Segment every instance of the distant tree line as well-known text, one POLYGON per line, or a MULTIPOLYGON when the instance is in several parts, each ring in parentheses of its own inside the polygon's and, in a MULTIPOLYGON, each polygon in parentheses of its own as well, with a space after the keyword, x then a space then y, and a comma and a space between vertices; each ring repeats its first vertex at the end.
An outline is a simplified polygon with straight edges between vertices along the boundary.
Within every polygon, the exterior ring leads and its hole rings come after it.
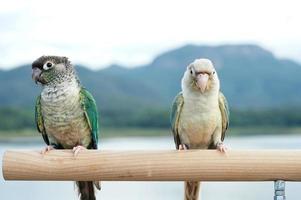
MULTIPOLYGON (((235 109, 231 111, 230 120, 231 126, 280 126, 284 127, 297 126, 301 126, 301 109, 286 108, 286 109, 240 110, 235 109)), ((119 111, 105 110, 101 112, 100 118, 101 126, 104 127, 131 127, 154 128, 167 128, 170 126, 169 119, 169 110, 163 109, 145 109, 140 111, 131 112, 127 110, 123 111, 119 111)), ((34 112, 32 109, 28 109, 12 107, 0 108, 0 130, 10 130, 31 129, 35 129, 34 112)))
POLYGON ((28 128, 35 128, 34 119, 34 112, 30 111, 29 109, 25 109, 13 107, 3 107, 5 108, 0 108, 0 130, 18 130, 28 128))
POLYGON ((268 109, 258 110, 260 109, 254 110, 232 110, 231 112, 230 121, 233 126, 283 126, 287 127, 294 126, 300 126, 301 124, 301 108, 284 108, 282 109, 268 109))

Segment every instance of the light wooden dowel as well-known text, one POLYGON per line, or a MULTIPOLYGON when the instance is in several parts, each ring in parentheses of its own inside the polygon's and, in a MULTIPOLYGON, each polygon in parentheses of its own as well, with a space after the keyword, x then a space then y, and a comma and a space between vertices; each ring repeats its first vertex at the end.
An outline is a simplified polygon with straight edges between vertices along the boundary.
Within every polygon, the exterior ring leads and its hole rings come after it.
POLYGON ((301 181, 301 150, 286 150, 282 151, 278 150, 248 150, 233 150, 229 151, 225 154, 212 150, 194 150, 180 151, 172 150, 150 151, 103 151, 89 150, 80 152, 75 158, 70 150, 54 150, 42 155, 37 151, 17 151, 11 150, 5 152, 3 160, 3 176, 5 180, 83 180, 124 181, 176 181, 191 180, 214 181, 267 181, 278 180, 301 181))

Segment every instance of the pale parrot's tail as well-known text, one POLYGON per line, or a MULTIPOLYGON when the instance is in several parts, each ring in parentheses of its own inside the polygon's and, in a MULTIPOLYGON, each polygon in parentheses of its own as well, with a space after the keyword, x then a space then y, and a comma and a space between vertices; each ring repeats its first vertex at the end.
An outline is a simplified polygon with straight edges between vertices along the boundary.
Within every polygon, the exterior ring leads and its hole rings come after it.
POLYGON ((76 183, 80 200, 96 200, 95 193, 95 186, 97 189, 101 189, 100 188, 99 182, 85 181, 77 181, 76 183))
POLYGON ((192 181, 189 181, 185 182, 185 193, 184 200, 198 200, 199 198, 200 182, 192 181))

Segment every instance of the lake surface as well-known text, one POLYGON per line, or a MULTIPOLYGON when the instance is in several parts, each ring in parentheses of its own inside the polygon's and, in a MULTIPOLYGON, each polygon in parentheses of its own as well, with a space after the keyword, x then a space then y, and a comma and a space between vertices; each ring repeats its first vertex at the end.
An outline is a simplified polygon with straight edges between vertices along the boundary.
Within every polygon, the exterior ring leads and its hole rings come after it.
MULTIPOLYGON (((102 182, 102 190, 96 194, 99 200, 114 200, 118 199, 129 200, 183 200, 183 182, 102 182)), ((54 200, 68 200, 77 199, 73 182, 52 182, 4 181, 1 173, 0 178, 0 200, 54 200)), ((203 200, 214 200, 218 199, 229 200, 273 200, 273 182, 203 182, 201 196, 203 200)), ((301 135, 291 135, 283 136, 263 136, 241 137, 226 138, 226 145, 234 149, 301 149, 301 135)), ((145 149, 149 150, 160 149, 174 149, 173 139, 168 137, 148 137, 146 138, 132 137, 130 138, 122 138, 104 139, 100 145, 102 149, 110 150, 122 150, 145 149)), ((1 159, 5 150, 10 149, 42 149, 44 146, 41 138, 41 142, 33 142, 27 141, 15 143, 11 142, 7 143, 0 143, 0 155, 1 159)), ((287 200, 301 200, 301 183, 295 182, 287 182, 286 191, 287 200)), ((0 164, 2 165, 2 158, 0 164)))

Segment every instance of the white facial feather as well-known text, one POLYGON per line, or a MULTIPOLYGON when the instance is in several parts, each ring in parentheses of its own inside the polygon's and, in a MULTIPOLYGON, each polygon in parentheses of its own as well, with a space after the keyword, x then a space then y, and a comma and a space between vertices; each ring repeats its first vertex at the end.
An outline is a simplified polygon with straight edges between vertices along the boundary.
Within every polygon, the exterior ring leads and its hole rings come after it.
POLYGON ((187 67, 191 67, 193 68, 195 72, 206 72, 213 73, 211 72, 215 71, 214 67, 212 63, 209 59, 201 58, 202 59, 197 59, 187 67))
POLYGON ((208 96, 212 95, 217 96, 219 91, 220 87, 219 79, 215 69, 212 63, 209 59, 205 59, 203 58, 201 59, 196 59, 195 61, 188 65, 187 70, 186 70, 182 79, 182 89, 184 96, 190 95, 199 96, 208 96), (200 91, 195 84, 195 73, 199 73, 202 72, 210 74, 208 90, 203 94, 200 91))

